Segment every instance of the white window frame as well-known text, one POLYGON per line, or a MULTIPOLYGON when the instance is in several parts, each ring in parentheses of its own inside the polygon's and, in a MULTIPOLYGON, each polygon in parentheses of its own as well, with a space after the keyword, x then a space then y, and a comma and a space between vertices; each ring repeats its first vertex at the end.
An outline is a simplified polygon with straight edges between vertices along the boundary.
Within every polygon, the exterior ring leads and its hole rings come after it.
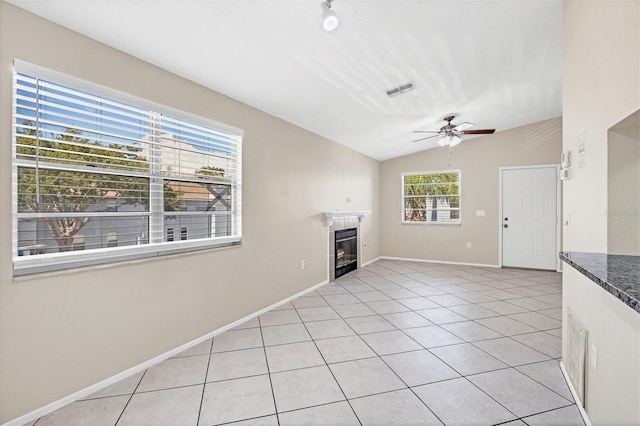
MULTIPOLYGON (((460 169, 449 169, 447 170, 424 171, 410 172, 405 172, 401 174, 401 220, 402 224, 408 224, 415 225, 413 224, 443 226, 462 226, 462 174, 460 169), (449 173, 458 173, 458 185, 459 189, 458 196, 459 204, 457 208, 459 215, 458 220, 445 222, 431 221, 417 221, 405 220, 406 215, 405 212, 405 201, 406 197, 405 190, 405 177, 408 176, 433 175, 438 174, 446 174, 449 173)), ((449 209, 442 209, 444 210, 453 211, 449 209)))
MULTIPOLYGON (((19 162, 16 151, 16 138, 15 115, 12 119, 13 132, 12 139, 12 241, 13 275, 17 276, 126 261, 194 251, 220 248, 242 244, 242 143, 243 131, 237 128, 112 89, 41 67, 18 60, 14 60, 14 73, 25 74, 117 101, 129 104, 214 129, 232 134, 236 141, 233 165, 236 171, 231 182, 231 235, 224 237, 215 237, 190 240, 180 240, 168 243, 163 239, 164 229, 152 229, 149 223, 149 232, 160 236, 160 240, 156 239, 147 244, 99 248, 90 250, 22 256, 18 256, 18 181, 17 174, 19 162)), ((13 107, 13 115, 16 110, 16 87, 12 85, 13 107)), ((164 176, 163 179, 171 181, 176 180, 173 176, 164 176)), ((156 199, 150 197, 150 205, 156 199)), ((154 185, 151 181, 156 180, 151 178, 150 187, 154 185)), ((154 214, 151 207, 149 214, 154 214)))

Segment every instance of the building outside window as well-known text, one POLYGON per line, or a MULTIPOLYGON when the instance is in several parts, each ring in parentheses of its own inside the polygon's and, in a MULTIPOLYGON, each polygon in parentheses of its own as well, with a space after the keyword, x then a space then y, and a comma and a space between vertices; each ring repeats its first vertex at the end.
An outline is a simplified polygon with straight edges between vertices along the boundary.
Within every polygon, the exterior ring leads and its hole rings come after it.
POLYGON ((460 170, 450 170, 446 171, 422 172, 402 173, 403 196, 403 223, 456 224, 461 224, 460 207, 460 197, 461 175, 460 170))
POLYGON ((14 274, 36 272, 175 252, 237 244, 241 241, 241 131, 224 125, 17 61, 14 76, 13 154, 14 244, 14 274), (175 228, 180 228, 180 241, 174 237, 175 228))

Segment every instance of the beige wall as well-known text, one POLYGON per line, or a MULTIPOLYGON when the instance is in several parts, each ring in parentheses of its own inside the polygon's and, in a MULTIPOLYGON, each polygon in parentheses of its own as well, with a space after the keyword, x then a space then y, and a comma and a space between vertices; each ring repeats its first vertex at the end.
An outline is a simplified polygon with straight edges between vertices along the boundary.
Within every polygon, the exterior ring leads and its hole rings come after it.
MULTIPOLYGON (((586 364, 587 364, 585 398, 586 413, 593 425, 631 425, 636 426, 640 424, 640 340, 640 314, 625 304, 570 266, 565 266, 563 274, 563 300, 569 303, 576 316, 588 330, 586 364), (591 360, 591 344, 597 348, 597 359, 595 367, 591 360)), ((566 346, 568 339, 564 338, 562 343, 566 346)), ((568 354, 563 347, 563 358, 568 354)))
POLYGON ((562 120, 557 118, 473 139, 467 139, 454 148, 437 148, 383 162, 381 170, 381 209, 380 214, 381 256, 495 265, 499 264, 499 167, 553 164, 559 163, 562 144, 561 138, 562 120), (402 224, 402 197, 401 174, 405 172, 436 171, 450 169, 461 169, 461 213, 462 225, 402 224), (485 210, 486 216, 476 217, 475 210, 485 210), (467 249, 467 242, 471 242, 471 248, 467 249))
MULTIPOLYGON (((373 210, 363 223, 364 239, 378 242, 379 162, 70 31, 0 1, 0 193, 5 194, 0 207, 0 383, 0 424, 143 362, 321 282, 327 278, 327 231, 321 211, 350 210, 373 210), (16 58, 244 129, 243 247, 219 250, 16 280, 12 279, 11 240, 11 205, 6 199, 11 190, 11 106, 12 60, 16 58), (306 260, 306 270, 300 270, 300 260, 306 260)), ((378 257, 378 244, 363 248, 363 263, 378 257)))
POLYGON ((607 247, 608 253, 612 254, 635 255, 640 255, 640 109, 610 129, 608 133, 608 194, 607 247))
POLYGON ((639 4, 638 0, 608 2, 587 0, 564 1, 563 34, 563 151, 572 151, 571 180, 563 182, 565 219, 569 219, 569 225, 564 228, 564 250, 607 252, 607 133, 608 129, 637 110, 640 102, 639 53, 638 15, 639 4), (582 159, 578 152, 581 130, 584 136, 584 154, 582 159))
MULTIPOLYGON (((608 152, 607 131, 614 125, 640 108, 640 1, 564 1, 563 16, 563 149, 573 151, 572 179, 563 183, 563 215, 570 220, 563 233, 564 249, 570 251, 607 252, 608 152), (584 129, 584 157, 577 155, 581 137, 580 129, 584 129)), ((593 344, 598 350, 598 369, 588 364, 587 371, 586 411, 593 424, 640 424, 640 414, 637 402, 640 398, 639 352, 640 315, 581 275, 566 266, 563 278, 563 307, 565 318, 567 307, 571 307, 589 330, 589 349, 593 344)), ((563 339, 563 356, 567 354, 567 339, 563 339)))

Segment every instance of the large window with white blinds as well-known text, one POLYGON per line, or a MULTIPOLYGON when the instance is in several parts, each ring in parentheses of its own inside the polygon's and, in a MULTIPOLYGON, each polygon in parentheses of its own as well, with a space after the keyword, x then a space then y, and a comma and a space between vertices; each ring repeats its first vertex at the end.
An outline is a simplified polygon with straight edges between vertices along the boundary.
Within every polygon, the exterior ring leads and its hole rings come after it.
POLYGON ((16 62, 14 74, 13 155, 13 254, 15 275, 74 267, 238 244, 241 240, 241 131, 237 129, 20 62, 16 62))

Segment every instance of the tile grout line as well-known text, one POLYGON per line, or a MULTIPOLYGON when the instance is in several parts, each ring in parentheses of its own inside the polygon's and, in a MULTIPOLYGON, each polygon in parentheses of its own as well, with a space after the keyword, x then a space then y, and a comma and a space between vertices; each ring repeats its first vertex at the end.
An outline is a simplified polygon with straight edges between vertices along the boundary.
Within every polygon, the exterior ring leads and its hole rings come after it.
MULTIPOLYGON (((114 426, 118 424, 122 417, 125 411, 132 399, 140 385, 146 374, 148 370, 149 369, 145 370, 133 391, 129 397, 118 418, 114 424, 114 426)), ((39 418, 38 421, 40 420, 39 418)))
POLYGON ((197 420, 196 425, 200 425, 200 419, 202 411, 202 408, 204 400, 204 395, 206 390, 209 367, 210 367, 215 337, 211 339, 211 343, 209 348, 209 352, 207 365, 205 373, 203 386, 201 398, 199 406, 197 420))
MULTIPOLYGON (((512 421, 522 419, 518 415, 514 413, 490 395, 482 389, 480 388, 468 379, 467 376, 461 374, 456 370, 453 367, 449 366, 451 368, 459 374, 460 374, 461 378, 464 378, 467 382, 471 383, 471 384, 490 398, 510 413, 516 417, 515 419, 509 420, 512 421)), ((508 367, 506 368, 494 370, 490 370, 489 372, 494 371, 509 369, 512 369, 520 373, 520 374, 524 374, 527 377, 531 379, 537 383, 541 385, 547 389, 553 392, 566 400, 567 399, 563 397, 556 392, 540 383, 536 380, 534 378, 530 377, 524 373, 516 369, 515 367, 505 363, 508 367)), ((469 342, 464 339, 466 343, 470 344, 480 350, 486 353, 490 356, 494 358, 495 358, 492 354, 488 353, 480 348, 473 344, 475 342, 469 342)), ((447 365, 448 365, 445 361, 440 359, 436 354, 434 354, 426 348, 425 348, 427 351, 447 365)), ((493 339, 484 339, 480 341, 491 340, 495 340, 501 338, 510 338, 510 336, 504 336, 503 334, 503 337, 501 337, 493 339)), ((415 394, 415 393, 411 387, 409 387, 415 395, 422 401, 425 406, 431 410, 425 402, 421 400, 417 394, 415 394)), ((515 342, 520 343, 524 345, 522 342, 518 342, 517 340, 511 339, 512 340, 515 342)), ((539 330, 531 333, 537 333, 542 332, 539 330)), ((388 365, 382 357, 383 362, 390 368, 388 365)), ((544 355, 544 356, 548 356, 547 355, 540 352, 536 350, 536 352, 538 352, 544 355)), ((539 414, 541 413, 536 413, 526 417, 530 417, 530 416, 539 414)), ((540 362, 547 362, 553 359, 549 359, 550 360, 542 361, 540 362)), ((506 317, 506 315, 501 315, 498 317, 506 317)), ((526 365, 534 364, 536 363, 531 363, 529 364, 523 364, 526 365)), ((471 320, 470 318, 470 321, 473 321, 475 324, 475 320, 471 320)), ((482 374, 487 372, 482 372, 484 373, 479 373, 477 374, 482 374)), ((439 417, 437 418, 441 421, 442 421, 439 417)), ((403 382, 406 386, 406 384, 403 380, 403 382)), ((551 411, 555 410, 556 409, 552 409, 551 411)), ((534 350, 536 349, 532 348, 530 348, 534 350)), ((524 333, 527 334, 531 334, 529 333, 524 333)), ((453 379, 448 379, 451 380, 455 380, 453 379)), ((468 376, 472 376, 474 375, 470 375, 468 376)), ((502 333, 498 333, 501 334, 502 336, 502 333)), ((407 336, 410 337, 411 339, 411 336, 407 336)), ((419 342, 415 342, 418 343, 419 345, 419 342)), ((394 300, 398 301, 395 299, 394 299, 394 300)), ((478 306, 475 304, 474 304, 474 305, 478 306)), ((412 312, 414 311, 412 310, 411 310, 412 312)), ((529 347, 526 345, 525 345, 525 346, 529 347)), ((402 380, 401 377, 400 380, 402 380)), ((483 324, 478 324, 481 325, 483 324)), ((558 409, 560 408, 555 408, 558 409)))
MULTIPOLYGON (((567 408, 576 405, 574 402, 573 404, 569 404, 564 406, 542 411, 532 414, 525 416, 520 417, 518 420, 522 420, 525 424, 529 425, 529 423, 527 423, 525 419, 526 419, 543 414, 567 408)), ((584 424, 584 418, 583 420, 581 415, 580 415, 582 422, 583 426, 584 424)))
MULTIPOLYGON (((528 346, 523 343, 511 338, 511 336, 503 336, 505 337, 498 338, 479 340, 467 343, 472 345, 478 349, 495 358, 508 365, 506 362, 501 360, 496 356, 485 350, 481 347, 477 346, 476 343, 487 341, 503 339, 505 338, 511 340, 516 343, 520 344, 544 356, 549 358, 548 360, 538 361, 539 362, 543 362, 548 361, 554 358, 534 348, 528 346)), ((536 362, 531 363, 527 363, 521 365, 531 364, 536 362)))
MULTIPOLYGON (((364 342, 377 356, 396 376, 406 387, 434 416, 443 424, 445 423, 428 405, 428 404, 417 395, 413 388, 406 383, 398 374, 386 361, 383 356, 378 354, 369 344, 366 340, 361 337, 359 333, 352 329, 364 342)), ((391 323, 389 323, 393 326, 405 336, 407 337, 424 349, 415 350, 418 351, 425 350, 430 354, 442 362, 450 368, 457 374, 462 377, 464 377, 463 375, 438 357, 410 336, 406 334, 403 330, 391 323)), ((385 393, 396 392, 397 390, 383 392, 385 393)), ((371 395, 361 396, 361 398, 373 396, 371 395)), ((436 382, 432 382, 427 384, 438 383, 436 382)), ((388 354, 390 355, 394 355, 398 353, 388 354)), ((396 301, 398 300, 392 298, 392 300, 396 301)), ((415 312, 409 308, 411 312, 415 312)), ((368 333, 372 335, 376 333, 368 333)), ((408 351, 403 353, 411 352, 413 351, 408 351)), ((384 319, 379 313, 380 317, 384 319)), ((350 324, 346 323, 349 327, 350 324)))
POLYGON ((258 315, 258 327, 260 331, 260 335, 262 343, 262 348, 265 359, 265 363, 267 368, 267 374, 269 379, 272 399, 273 401, 276 418, 278 425, 280 425, 280 421, 278 413, 277 401, 276 401, 271 372, 270 369, 269 362, 266 351, 266 346, 264 340, 264 336, 262 330, 262 323, 258 315))
MULTIPOLYGON (((437 359, 442 362, 454 371, 463 379, 475 386, 466 376, 462 374, 450 365, 444 360, 443 360, 434 353, 427 348, 424 349, 437 359)), ((411 390, 423 403, 444 425, 446 423, 441 419, 437 415, 430 407, 428 407, 427 403, 420 398, 410 386, 411 390)), ((500 403, 481 389, 477 388, 482 392, 497 403, 499 405, 512 414, 517 418, 518 416, 506 407, 505 407, 500 403)), ((450 380, 459 379, 457 378, 449 379, 450 380)), ((471 343, 466 341, 465 341, 465 343, 471 343)), ((446 328, 445 331, 449 331, 446 328)), ((428 385, 432 383, 426 384, 428 385)), ((465 339, 460 338, 463 340, 465 339)), ((494 371, 496 370, 491 370, 494 371)))
MULTIPOLYGON (((549 387, 535 378, 526 373, 517 369, 520 367, 537 364, 544 362, 555 361, 555 359, 550 359, 552 360, 544 361, 537 363, 524 364, 513 368, 522 374, 523 374, 540 385, 564 399, 568 401, 572 406, 578 403, 575 401, 572 402, 564 396, 560 394, 560 393, 549 387)), ((565 380, 563 375, 562 379, 564 383, 567 387, 567 390, 569 390, 568 385, 565 380)), ((560 368, 558 364, 558 369, 560 368)))
MULTIPOLYGON (((446 365, 462 377, 466 377, 457 370, 452 366, 450 365, 444 360, 439 357, 434 353, 429 350, 430 349, 426 347, 416 340, 411 336, 406 334, 403 330, 396 327, 396 329, 400 331, 406 336, 416 343, 425 350, 427 350, 431 355, 435 357, 446 365)), ((458 344, 467 344, 471 343, 463 339, 458 336, 455 336, 463 340, 463 342, 458 344)), ((434 322, 434 326, 436 326, 450 333, 449 331, 439 326, 442 324, 435 324, 434 322)), ((410 308, 409 308, 411 312, 413 312, 419 315, 421 315, 420 314, 414 311, 410 308)), ((439 346, 441 347, 450 346, 452 345, 442 345, 444 346, 439 346)), ((493 358, 496 358, 489 354, 487 354, 493 358)), ((509 368, 508 364, 504 364, 508 366, 504 368, 509 368)), ((359 337, 361 335, 358 333, 356 333, 359 337)), ((497 371, 498 369, 494 370, 489 370, 492 371, 497 371)), ((447 309, 444 307, 443 307, 443 308, 447 309)), ((365 343, 367 343, 366 340, 365 343)), ((374 353, 376 353, 375 350, 374 353)), ((392 369, 391 369, 392 371, 394 370, 392 369)), ((367 333, 362 333, 365 334, 367 333)), ((369 333, 372 334, 374 333, 369 333)), ((434 303, 436 303, 435 301, 434 303)), ((378 316, 380 316, 379 314, 378 316)), ((393 325, 392 323, 391 325, 393 325)), ((355 330, 353 331, 355 332, 355 330)), ((400 380, 402 380, 401 378, 400 380)), ((395 328, 395 325, 394 326, 395 328)), ((364 342, 364 339, 363 340, 364 342)), ((373 348, 372 349, 373 351, 373 348)), ((384 363, 384 360, 383 361, 384 363)), ((386 365, 386 362, 385 363, 386 365)), ((395 374, 395 371, 394 372, 395 374)), ((404 384, 404 381, 403 382, 404 384)), ((405 384, 406 386, 406 383, 405 384)), ((415 392, 414 393, 415 395, 415 392)), ((435 416, 435 413, 434 414, 435 416)))
MULTIPOLYGON (((313 336, 309 331, 305 322, 300 318, 305 329, 309 335, 316 349, 322 358, 326 366, 334 380, 344 397, 354 415, 360 424, 361 426, 363 421, 361 421, 343 389, 329 365, 324 355, 318 346, 313 336)), ((299 317, 300 316, 295 305, 292 304, 297 313, 299 317)), ((332 311, 333 310, 339 318, 341 316, 331 307, 332 311)), ((319 296, 327 303, 326 299, 321 295, 319 296)), ((346 325, 349 326, 349 324, 346 325)))

